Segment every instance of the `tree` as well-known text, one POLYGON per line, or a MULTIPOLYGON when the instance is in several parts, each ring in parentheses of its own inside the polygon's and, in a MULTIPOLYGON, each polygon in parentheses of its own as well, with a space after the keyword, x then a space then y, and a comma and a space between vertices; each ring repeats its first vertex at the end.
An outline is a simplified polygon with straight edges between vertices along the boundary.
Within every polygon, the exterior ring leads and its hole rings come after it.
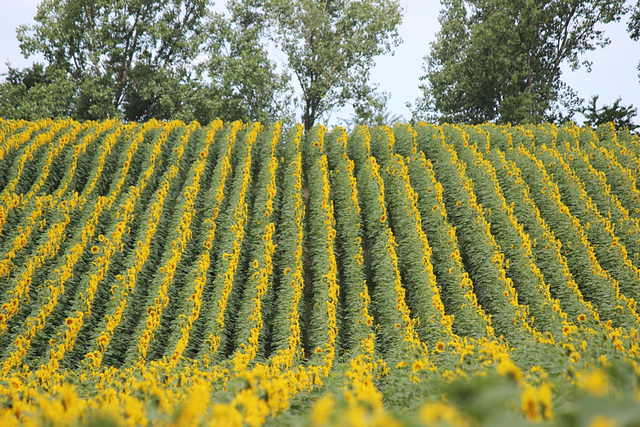
POLYGON ((202 25, 207 15, 206 0, 175 0, 168 2, 153 0, 44 0, 38 7, 34 25, 20 26, 17 33, 23 55, 27 57, 36 53, 42 54, 48 63, 47 72, 59 75, 61 71, 77 88, 72 97, 75 108, 72 115, 80 119, 91 119, 109 116, 121 116, 130 120, 144 120, 151 117, 168 118, 181 109, 181 96, 188 87, 191 63, 198 53, 202 38, 202 25))
POLYGON ((232 0, 226 2, 229 18, 221 14, 214 15, 208 26, 208 38, 203 48, 206 55, 206 60, 197 67, 199 79, 203 83, 200 92, 204 96, 199 99, 195 110, 197 120, 207 120, 217 117, 227 120, 259 121, 263 122, 281 120, 291 116, 289 76, 285 73, 276 71, 277 65, 270 59, 264 43, 267 29, 265 15, 247 0, 232 0))
POLYGON ((302 93, 302 121, 306 130, 310 129, 321 116, 335 107, 341 107, 350 101, 356 104, 365 102, 372 89, 368 82, 374 57, 391 51, 400 41, 397 28, 401 20, 401 8, 395 0, 266 0, 264 4, 264 12, 272 27, 271 40, 284 54, 287 67, 296 78, 302 93))
POLYGON ((55 70, 51 68, 46 68, 42 63, 35 63, 31 67, 21 70, 14 68, 9 65, 5 83, 0 84, 0 117, 30 120, 35 120, 46 117, 69 117, 73 115, 73 96, 77 89, 61 70, 55 70))
POLYGON ((593 127, 597 127, 601 125, 609 122, 613 123, 616 129, 627 129, 632 132, 640 126, 633 124, 633 119, 637 114, 637 108, 634 108, 633 105, 625 106, 620 105, 621 98, 616 99, 611 107, 606 105, 599 108, 597 106, 598 95, 592 97, 588 106, 582 110, 585 117, 585 124, 593 127))
POLYGON ((583 65, 589 69, 590 63, 580 58, 583 53, 610 43, 596 24, 618 21, 625 11, 624 0, 513 0, 442 0, 443 6, 439 19, 442 26, 431 46, 431 53, 425 57, 423 95, 414 111, 414 118, 428 117, 436 120, 476 123, 490 121, 520 123, 562 119, 564 111, 572 112, 577 110, 581 102, 576 95, 561 79, 561 65, 567 63, 574 70, 583 65))

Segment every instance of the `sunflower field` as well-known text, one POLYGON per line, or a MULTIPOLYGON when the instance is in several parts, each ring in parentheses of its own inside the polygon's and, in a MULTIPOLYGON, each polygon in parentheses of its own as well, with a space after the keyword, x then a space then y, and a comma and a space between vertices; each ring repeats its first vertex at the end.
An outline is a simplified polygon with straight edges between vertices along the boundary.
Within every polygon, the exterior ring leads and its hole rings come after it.
POLYGON ((466 426, 485 425, 638 425, 640 421, 640 156, 640 137, 611 127, 459 125, 417 124, 347 130, 317 126, 304 135, 301 126, 216 121, 206 126, 173 122, 124 123, 114 120, 81 123, 69 120, 0 121, 0 426, 153 425, 466 426))

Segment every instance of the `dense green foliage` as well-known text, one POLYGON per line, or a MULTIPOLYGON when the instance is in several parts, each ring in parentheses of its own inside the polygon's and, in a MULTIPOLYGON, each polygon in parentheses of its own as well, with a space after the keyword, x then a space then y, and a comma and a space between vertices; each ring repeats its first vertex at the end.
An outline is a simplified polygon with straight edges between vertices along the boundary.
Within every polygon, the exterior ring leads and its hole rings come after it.
POLYGON ((297 79, 302 91, 302 120, 305 130, 309 130, 319 117, 337 107, 342 107, 349 101, 359 104, 370 102, 373 89, 369 84, 369 70, 373 67, 373 57, 389 52, 391 48, 399 43, 397 29, 401 20, 401 8, 396 0, 366 0, 354 1, 342 0, 326 1, 304 0, 270 0, 264 3, 266 13, 276 29, 272 39, 284 53, 289 67, 297 79))
POLYGON ((551 0, 542 2, 495 0, 445 0, 439 20, 442 26, 426 58, 423 92, 415 111, 416 116, 451 122, 481 123, 488 121, 519 123, 539 123, 545 121, 561 121, 578 109, 580 102, 576 94, 561 80, 561 65, 568 64, 573 69, 590 64, 580 55, 608 43, 600 24, 619 20, 625 9, 623 0, 551 0))
POLYGON ((191 89, 190 64, 197 55, 204 36, 203 25, 207 13, 205 0, 181 0, 168 3, 148 0, 139 1, 123 0, 112 1, 62 0, 47 0, 39 4, 34 24, 19 26, 18 37, 23 55, 41 54, 46 62, 46 73, 38 74, 34 65, 34 82, 4 89, 24 98, 16 107, 18 117, 38 116, 41 112, 36 108, 33 112, 30 103, 38 103, 39 99, 30 91, 48 90, 59 97, 58 105, 66 105, 67 110, 61 115, 84 119, 95 119, 121 116, 129 120, 145 120, 152 117, 163 118, 179 116, 182 101, 191 89))

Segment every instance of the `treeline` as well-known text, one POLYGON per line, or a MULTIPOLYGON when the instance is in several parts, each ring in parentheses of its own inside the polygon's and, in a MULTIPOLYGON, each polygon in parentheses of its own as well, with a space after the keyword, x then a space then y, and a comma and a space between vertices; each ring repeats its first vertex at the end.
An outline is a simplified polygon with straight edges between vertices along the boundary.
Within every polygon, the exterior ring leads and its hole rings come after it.
MULTIPOLYGON (((223 7, 212 0, 176 0, 168 3, 155 0, 42 0, 32 24, 18 26, 17 37, 23 56, 39 55, 45 60, 22 69, 9 67, 0 86, 0 118, 36 120, 47 117, 68 117, 78 120, 117 119, 140 122, 152 119, 177 119, 209 123, 214 119, 270 122, 280 120, 302 123, 306 131, 337 108, 352 105, 354 112, 348 124, 388 125, 405 119, 386 110, 388 95, 369 80, 375 57, 389 53, 401 43, 398 31, 404 12, 398 0, 226 0, 223 7)), ((425 119, 434 122, 563 123, 582 113, 586 124, 597 126, 606 122, 634 131, 637 109, 618 100, 612 105, 597 106, 597 95, 586 102, 562 80, 562 66, 591 66, 583 54, 610 43, 601 25, 626 19, 630 38, 639 40, 640 0, 631 6, 623 0, 549 0, 545 2, 490 0, 443 0, 439 20, 441 26, 424 59, 421 94, 410 107, 413 122, 425 119)))

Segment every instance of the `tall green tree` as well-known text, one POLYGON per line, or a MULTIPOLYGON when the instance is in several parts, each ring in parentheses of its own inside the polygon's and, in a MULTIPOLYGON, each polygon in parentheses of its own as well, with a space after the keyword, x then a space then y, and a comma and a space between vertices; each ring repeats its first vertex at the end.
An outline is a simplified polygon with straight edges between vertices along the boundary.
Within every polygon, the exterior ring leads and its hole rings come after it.
POLYGON ((396 0, 264 0, 264 10, 271 25, 271 39, 277 48, 284 54, 286 67, 294 75, 301 91, 302 123, 308 131, 322 115, 328 113, 335 107, 341 107, 350 102, 357 105, 370 99, 373 88, 369 82, 370 71, 375 56, 390 52, 400 41, 398 34, 398 26, 401 21, 401 7, 396 0))
POLYGON ((230 0, 226 2, 227 14, 214 14, 208 25, 208 36, 203 48, 205 60, 197 66, 198 79, 201 83, 200 97, 193 103, 197 120, 218 117, 224 120, 264 121, 274 121, 292 118, 290 76, 284 71, 279 71, 276 63, 269 56, 266 46, 268 28, 264 13, 249 0, 230 0))
POLYGON ((564 114, 577 111, 581 102, 576 95, 561 79, 561 65, 568 64, 573 70, 585 65, 589 69, 590 63, 582 58, 583 53, 610 43, 598 25, 619 20, 625 11, 624 0, 442 0, 443 7, 439 19, 442 26, 431 46, 431 52, 425 59, 422 94, 414 110, 414 118, 427 118, 448 121, 476 123, 490 121, 518 123, 562 120, 568 118, 564 114))
POLYGON ((72 108, 71 115, 81 119, 89 119, 118 116, 131 120, 144 120, 151 117, 168 118, 181 110, 181 99, 189 85, 191 63, 198 53, 204 36, 202 25, 207 16, 207 0, 173 0, 169 2, 154 0, 44 0, 38 7, 34 25, 20 26, 17 33, 23 55, 41 54, 47 63, 47 73, 59 76, 61 72, 77 89, 66 101, 72 108))

